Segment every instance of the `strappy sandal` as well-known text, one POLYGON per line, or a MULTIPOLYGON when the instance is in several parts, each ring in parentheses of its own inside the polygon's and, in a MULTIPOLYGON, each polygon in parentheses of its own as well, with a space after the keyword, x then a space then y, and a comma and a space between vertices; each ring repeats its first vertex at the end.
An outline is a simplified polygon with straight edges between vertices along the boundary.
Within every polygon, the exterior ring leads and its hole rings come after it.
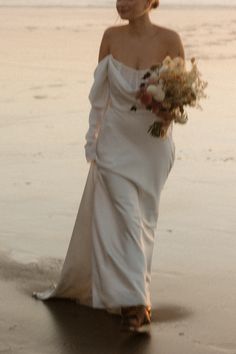
POLYGON ((136 305, 138 306, 122 307, 121 310, 122 319, 121 326, 121 330, 123 331, 136 332, 146 332, 150 330, 151 316, 151 308, 143 305, 136 305))
POLYGON ((146 306, 146 310, 148 311, 148 313, 151 321, 151 314, 152 316, 151 310, 151 306, 146 306))

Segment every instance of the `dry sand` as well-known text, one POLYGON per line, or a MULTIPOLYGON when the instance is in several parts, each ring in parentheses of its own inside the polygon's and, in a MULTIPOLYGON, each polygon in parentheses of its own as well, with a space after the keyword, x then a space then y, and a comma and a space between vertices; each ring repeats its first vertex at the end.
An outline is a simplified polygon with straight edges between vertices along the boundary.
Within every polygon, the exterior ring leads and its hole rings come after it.
POLYGON ((0 8, 1 49, 0 64, 0 155, 1 159, 0 238, 0 353, 130 353, 181 354, 236 353, 236 341, 235 337, 236 319, 235 301, 236 295, 236 242, 235 141, 236 128, 234 95, 236 84, 236 9, 162 9, 152 14, 152 20, 179 32, 184 43, 187 60, 193 55, 197 57, 202 74, 209 82, 208 99, 202 103, 203 111, 191 111, 187 126, 174 126, 174 138, 176 146, 176 162, 163 191, 159 221, 159 236, 154 249, 152 290, 153 316, 151 335, 133 338, 119 332, 119 319, 104 312, 81 307, 70 301, 51 301, 43 303, 31 297, 31 291, 45 289, 58 278, 70 238, 89 167, 84 157, 83 144, 88 122, 89 103, 87 98, 97 60, 99 42, 103 31, 108 26, 118 24, 116 12, 110 9, 66 9, 0 8))

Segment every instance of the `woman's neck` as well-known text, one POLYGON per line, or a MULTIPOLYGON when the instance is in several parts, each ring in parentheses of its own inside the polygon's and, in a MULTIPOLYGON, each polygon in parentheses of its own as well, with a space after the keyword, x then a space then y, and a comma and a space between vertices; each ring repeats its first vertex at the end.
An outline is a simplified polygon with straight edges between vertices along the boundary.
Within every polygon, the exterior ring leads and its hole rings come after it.
POLYGON ((134 19, 130 20, 129 19, 128 29, 128 33, 133 36, 138 37, 144 37, 148 36, 152 33, 153 29, 153 27, 149 17, 148 13, 146 13, 134 19))

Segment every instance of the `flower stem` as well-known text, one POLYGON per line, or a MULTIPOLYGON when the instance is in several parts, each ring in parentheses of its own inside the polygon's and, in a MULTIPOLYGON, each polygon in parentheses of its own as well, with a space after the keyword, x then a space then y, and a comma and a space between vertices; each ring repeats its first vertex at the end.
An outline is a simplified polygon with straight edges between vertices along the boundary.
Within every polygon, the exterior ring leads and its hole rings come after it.
POLYGON ((150 133, 151 136, 156 137, 163 137, 165 135, 165 131, 162 125, 162 122, 156 121, 151 125, 150 126, 147 132, 150 133))

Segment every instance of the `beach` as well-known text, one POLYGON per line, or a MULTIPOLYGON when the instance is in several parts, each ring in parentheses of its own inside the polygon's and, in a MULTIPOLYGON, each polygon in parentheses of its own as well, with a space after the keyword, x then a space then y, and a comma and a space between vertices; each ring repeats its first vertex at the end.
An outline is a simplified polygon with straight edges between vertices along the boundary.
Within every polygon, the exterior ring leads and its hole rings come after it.
POLYGON ((122 24, 113 8, 0 8, 1 55, 0 86, 0 154, 1 158, 0 239, 0 353, 108 353, 203 354, 236 353, 235 325, 236 267, 235 260, 236 238, 236 194, 235 190, 236 162, 235 143, 236 129, 234 95, 236 84, 236 8, 206 8, 161 8, 151 13, 152 22, 177 30, 183 40, 187 62, 193 55, 197 60, 199 69, 208 83, 208 98, 202 101, 202 110, 189 110, 189 122, 184 126, 174 125, 173 136, 176 148, 176 157, 173 169, 162 192, 158 225, 158 238, 154 247, 152 285, 153 321, 150 336, 134 338, 119 332, 119 319, 100 310, 92 310, 69 301, 52 301, 44 303, 30 297, 33 291, 45 289, 58 279, 70 239, 89 168, 84 153, 85 136, 88 126, 89 104, 88 95, 97 63, 100 40, 105 27, 122 24))

